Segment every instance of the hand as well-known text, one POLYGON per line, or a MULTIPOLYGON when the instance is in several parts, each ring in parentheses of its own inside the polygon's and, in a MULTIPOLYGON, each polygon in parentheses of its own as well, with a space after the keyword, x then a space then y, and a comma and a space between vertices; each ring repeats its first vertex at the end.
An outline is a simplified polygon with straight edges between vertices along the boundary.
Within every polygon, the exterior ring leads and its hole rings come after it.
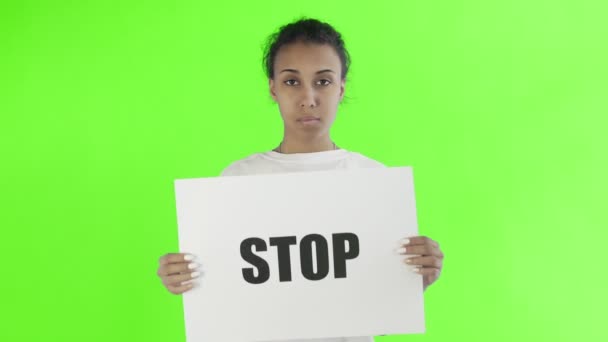
POLYGON ((193 255, 182 253, 170 253, 161 257, 159 261, 159 267, 157 273, 165 287, 172 293, 177 295, 185 292, 193 288, 193 282, 187 282, 197 277, 201 274, 197 270, 199 265, 191 260, 195 258, 193 255))
POLYGON ((437 242, 427 237, 421 236, 400 240, 401 247, 398 251, 399 254, 406 255, 415 255, 404 260, 405 263, 412 266, 418 266, 414 271, 424 276, 423 277, 423 289, 425 290, 439 278, 443 265, 444 254, 441 251, 437 242))

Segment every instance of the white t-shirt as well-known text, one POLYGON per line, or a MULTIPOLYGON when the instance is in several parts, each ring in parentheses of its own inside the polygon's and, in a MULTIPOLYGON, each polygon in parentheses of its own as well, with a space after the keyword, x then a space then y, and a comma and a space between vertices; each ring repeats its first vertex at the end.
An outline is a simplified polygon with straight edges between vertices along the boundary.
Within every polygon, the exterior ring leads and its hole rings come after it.
POLYGON ((257 153, 243 159, 234 162, 222 171, 221 176, 232 176, 277 173, 300 172, 362 168, 385 167, 382 163, 364 156, 359 153, 349 151, 342 149, 330 151, 307 153, 284 154, 273 151, 262 153, 257 153))
MULTIPOLYGON (((329 151, 309 153, 283 154, 277 152, 271 151, 263 153, 257 153, 245 158, 232 163, 222 171, 221 176, 233 176, 278 173, 299 172, 364 168, 387 167, 381 163, 355 152, 351 152, 343 149, 329 151)), ((306 339, 282 341, 272 341, 275 342, 374 342, 373 337, 363 336, 361 337, 349 337, 314 339, 306 339)))

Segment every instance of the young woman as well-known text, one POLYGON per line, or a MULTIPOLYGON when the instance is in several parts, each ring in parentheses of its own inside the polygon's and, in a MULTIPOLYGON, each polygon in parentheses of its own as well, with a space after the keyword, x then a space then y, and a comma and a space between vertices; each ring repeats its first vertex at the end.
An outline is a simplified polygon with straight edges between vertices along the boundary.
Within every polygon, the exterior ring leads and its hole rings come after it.
MULTIPOLYGON (((257 153, 229 165, 220 175, 226 176, 341 169, 386 167, 380 163, 358 153, 339 148, 330 138, 330 129, 335 119, 338 106, 344 95, 346 78, 349 67, 349 57, 340 34, 329 25, 313 19, 303 19, 282 27, 279 32, 271 36, 264 57, 264 65, 269 81, 270 94, 279 107, 284 125, 283 139, 276 149, 263 153, 257 153)), ((418 255, 404 260, 406 264, 414 266, 414 271, 423 275, 424 290, 438 279, 442 266, 443 254, 434 240, 418 236, 402 239, 402 247, 398 252, 404 255, 418 255)), ((165 287, 173 294, 181 294, 193 288, 195 279, 200 275, 193 255, 182 253, 170 253, 161 257, 158 273, 165 287)), ((336 341, 363 342, 373 341, 372 337, 352 337, 339 339, 325 339, 324 342, 336 341)))

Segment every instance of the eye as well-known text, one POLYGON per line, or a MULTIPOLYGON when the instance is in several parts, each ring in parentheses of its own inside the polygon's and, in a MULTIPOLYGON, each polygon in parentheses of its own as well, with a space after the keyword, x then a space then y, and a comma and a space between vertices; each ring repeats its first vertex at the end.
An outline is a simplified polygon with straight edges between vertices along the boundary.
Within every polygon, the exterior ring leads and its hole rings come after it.
POLYGON ((297 81, 293 79, 288 79, 290 80, 286 80, 284 83, 288 85, 296 85, 294 84, 289 84, 289 82, 297 82, 297 81))
POLYGON ((331 81, 327 80, 328 79, 323 79, 318 82, 324 82, 324 81, 327 83, 321 85, 327 85, 331 84, 331 81))

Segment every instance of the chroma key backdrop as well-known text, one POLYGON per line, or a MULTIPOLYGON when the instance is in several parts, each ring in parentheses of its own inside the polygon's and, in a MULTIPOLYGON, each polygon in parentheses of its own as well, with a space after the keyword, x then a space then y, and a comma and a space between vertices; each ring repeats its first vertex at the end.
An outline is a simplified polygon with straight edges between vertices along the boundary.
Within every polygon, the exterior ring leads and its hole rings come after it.
POLYGON ((215 176, 232 161, 277 147, 282 137, 282 124, 276 104, 271 99, 261 63, 264 39, 281 26, 306 15, 330 23, 342 34, 352 58, 345 100, 340 106, 331 136, 340 147, 361 153, 391 166, 413 166, 420 233, 439 241, 446 258, 441 278, 425 292, 426 334, 376 337, 376 342, 419 341, 606 341, 606 274, 608 142, 608 3, 603 0, 550 1, 532 0, 490 1, 325 1, 31 1, 1 1, 0 6, 0 213, 2 263, 0 341, 185 341, 182 298, 168 293, 156 274, 160 255, 178 250, 173 179, 215 176))

